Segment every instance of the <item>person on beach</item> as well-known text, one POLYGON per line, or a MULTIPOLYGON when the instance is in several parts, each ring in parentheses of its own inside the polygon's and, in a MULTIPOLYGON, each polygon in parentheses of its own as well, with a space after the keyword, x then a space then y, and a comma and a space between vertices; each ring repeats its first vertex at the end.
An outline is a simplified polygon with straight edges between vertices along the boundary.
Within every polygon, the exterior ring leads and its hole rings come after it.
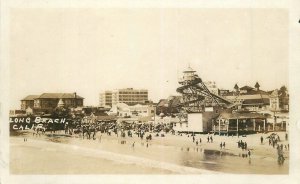
POLYGON ((269 139, 269 146, 270 146, 272 142, 270 137, 269 139))
POLYGON ((207 138, 207 143, 211 142, 210 141, 209 135, 207 138))
POLYGON ((285 137, 286 142, 288 139, 288 134, 286 132, 285 137))
POLYGON ((263 136, 261 136, 260 141, 261 139, 261 144, 263 144, 263 136))
POLYGON ((193 135, 193 142, 195 142, 195 137, 193 135))
POLYGON ((213 139, 211 135, 210 138, 211 143, 213 143, 213 139))
POLYGON ((221 141, 220 145, 220 149, 222 149, 222 145, 223 145, 221 141))
POLYGON ((225 142, 223 142, 223 147, 225 150, 225 142))
POLYGON ((200 141, 200 145, 202 141, 200 137, 199 143, 200 141))
POLYGON ((198 146, 198 139, 196 142, 196 146, 198 146))
POLYGON ((278 155, 279 154, 281 150, 280 151, 280 146, 278 144, 276 148, 277 150, 278 155))
POLYGON ((247 150, 247 143, 245 141, 245 150, 247 150))
POLYGON ((250 150, 248 148, 248 156, 250 159, 251 154, 250 150))
POLYGON ((134 147, 135 146, 135 142, 133 142, 132 147, 134 147))

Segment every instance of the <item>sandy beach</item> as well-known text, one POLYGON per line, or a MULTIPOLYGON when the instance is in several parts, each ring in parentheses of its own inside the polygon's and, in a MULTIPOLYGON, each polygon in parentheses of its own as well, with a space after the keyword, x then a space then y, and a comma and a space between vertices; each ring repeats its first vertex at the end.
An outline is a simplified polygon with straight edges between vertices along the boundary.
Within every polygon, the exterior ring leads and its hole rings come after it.
MULTIPOLYGON (((207 143, 207 135, 196 135, 193 143, 192 137, 184 134, 181 136, 168 134, 164 137, 155 137, 150 141, 142 140, 136 136, 122 138, 113 134, 110 136, 98 132, 96 136, 96 140, 83 139, 77 136, 70 137, 49 134, 38 136, 34 136, 30 133, 17 136, 11 136, 10 141, 10 170, 11 174, 210 174, 223 173, 246 174, 288 174, 289 162, 289 151, 285 149, 284 154, 286 159, 283 165, 278 165, 277 160, 277 150, 269 145, 267 137, 271 133, 248 135, 247 137, 237 136, 229 137, 225 136, 213 135, 213 143, 207 143), (240 140, 246 141, 251 152, 251 157, 243 158, 241 154, 246 154, 246 151, 242 151, 236 144, 240 140), (225 141, 226 145, 225 148, 220 149, 220 143, 225 141), (260 143, 260 136, 264 136, 264 140, 263 144, 260 143), (202 142, 196 145, 195 142, 201 138, 202 142), (24 137, 28 139, 24 143, 24 137)), ((284 140, 284 132, 278 133, 281 139, 280 144, 287 145, 289 142, 284 140)))

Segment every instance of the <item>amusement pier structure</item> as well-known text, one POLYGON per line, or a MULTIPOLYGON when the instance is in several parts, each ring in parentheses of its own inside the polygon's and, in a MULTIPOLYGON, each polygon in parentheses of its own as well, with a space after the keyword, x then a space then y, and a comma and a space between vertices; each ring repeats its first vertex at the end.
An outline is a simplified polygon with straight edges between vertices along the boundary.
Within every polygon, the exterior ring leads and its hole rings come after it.
POLYGON ((196 73, 192 68, 188 67, 188 69, 187 70, 183 72, 183 78, 179 79, 179 83, 181 86, 177 88, 177 92, 181 94, 183 98, 183 102, 180 104, 180 108, 187 113, 200 113, 205 111, 205 107, 213 107, 218 106, 223 108, 227 108, 228 106, 233 105, 229 101, 219 96, 212 93, 211 93, 202 80, 196 73))

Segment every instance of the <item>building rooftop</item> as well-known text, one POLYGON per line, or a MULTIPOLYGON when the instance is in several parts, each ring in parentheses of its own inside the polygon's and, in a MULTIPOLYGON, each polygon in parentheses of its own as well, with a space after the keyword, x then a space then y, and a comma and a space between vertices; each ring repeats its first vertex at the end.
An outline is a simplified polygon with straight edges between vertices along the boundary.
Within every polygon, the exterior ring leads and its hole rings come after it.
POLYGON ((241 87, 240 90, 248 90, 246 91, 250 90, 255 89, 251 87, 246 85, 246 86, 241 87))
POLYGON ((269 99, 263 98, 259 99, 246 99, 243 101, 243 105, 257 105, 259 104, 264 105, 268 105, 270 104, 269 99))
POLYGON ((189 67, 184 71, 182 72, 185 73, 190 73, 197 72, 190 67, 189 67))
POLYGON ((254 118, 252 119, 257 118, 265 118, 267 117, 263 115, 258 113, 232 113, 222 112, 219 117, 221 117, 227 119, 245 119, 254 118))
MULTIPOLYGON (((55 98, 62 99, 75 98, 75 94, 73 93, 44 93, 38 97, 39 99, 44 98, 45 100, 45 98, 47 99, 52 98, 57 99, 55 98)), ((78 95, 76 95, 76 98, 79 99, 84 99, 84 98, 78 95)))
POLYGON ((24 98, 21 100, 33 100, 39 97, 39 95, 29 95, 24 98))

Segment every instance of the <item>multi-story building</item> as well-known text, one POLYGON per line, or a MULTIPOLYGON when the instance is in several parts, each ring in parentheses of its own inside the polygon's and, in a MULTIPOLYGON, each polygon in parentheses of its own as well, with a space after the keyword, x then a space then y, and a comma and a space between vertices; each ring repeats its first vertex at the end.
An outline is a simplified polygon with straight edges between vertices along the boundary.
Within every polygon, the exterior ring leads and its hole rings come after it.
POLYGON ((236 84, 235 89, 235 90, 226 94, 224 94, 224 97, 229 100, 240 108, 246 109, 252 111, 256 111, 265 110, 269 108, 270 104, 270 100, 269 93, 265 91, 259 89, 259 84, 257 83, 254 88, 247 86, 246 86, 239 88, 236 84))
POLYGON ((148 90, 142 89, 124 88, 126 89, 118 89, 111 91, 105 91, 105 92, 100 94, 100 106, 112 106, 117 104, 118 103, 124 103, 128 105, 144 104, 147 100, 148 102, 148 90))
POLYGON ((106 91, 102 93, 100 93, 99 104, 101 107, 109 106, 112 107, 112 91, 106 91))
POLYGON ((39 96, 40 97, 34 99, 34 108, 37 109, 53 109, 57 107, 60 100, 63 102, 64 107, 72 107, 83 106, 83 100, 84 98, 78 95, 75 94, 77 93, 43 93, 43 94, 39 96))
POLYGON ((270 96, 270 110, 277 111, 275 110, 279 110, 279 94, 277 89, 273 91, 270 96))
POLYGON ((120 117, 153 117, 155 114, 155 106, 150 104, 146 105, 137 104, 131 106, 124 103, 118 103, 114 105, 113 106, 108 113, 110 115, 116 115, 120 117))
POLYGON ((21 100, 21 110, 25 110, 29 107, 34 110, 51 112, 54 109, 59 106, 63 106, 67 108, 70 107, 78 107, 83 106, 83 102, 84 98, 80 96, 75 93, 44 93, 40 95, 30 95, 21 100))

